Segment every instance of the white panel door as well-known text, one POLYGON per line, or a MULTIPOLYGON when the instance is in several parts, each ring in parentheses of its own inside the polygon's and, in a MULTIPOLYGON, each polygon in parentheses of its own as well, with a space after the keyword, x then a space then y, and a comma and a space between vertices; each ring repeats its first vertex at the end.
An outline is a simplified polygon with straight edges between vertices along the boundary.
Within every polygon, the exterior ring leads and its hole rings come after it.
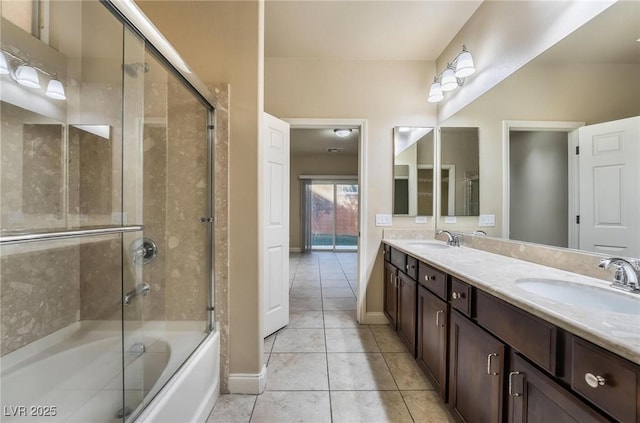
POLYGON ((285 326, 289 323, 289 160, 289 124, 270 115, 265 113, 261 143, 261 155, 262 167, 260 182, 262 212, 262 245, 261 252, 262 258, 261 281, 263 289, 264 313, 264 338, 285 326))
POLYGON ((581 249, 612 255, 640 257, 640 215, 639 211, 640 175, 640 116, 616 121, 582 127, 578 130, 580 150, 579 158, 580 188, 579 200, 580 206, 579 245, 581 249))

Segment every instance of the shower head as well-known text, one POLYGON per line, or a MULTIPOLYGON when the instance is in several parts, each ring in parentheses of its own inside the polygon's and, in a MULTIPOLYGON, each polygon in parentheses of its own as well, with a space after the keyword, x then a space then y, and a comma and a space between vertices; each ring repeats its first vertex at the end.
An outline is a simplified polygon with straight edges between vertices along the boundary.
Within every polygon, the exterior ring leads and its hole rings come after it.
POLYGON ((122 68, 125 73, 132 78, 137 78, 139 70, 141 70, 145 73, 149 72, 150 67, 148 63, 141 63, 137 62, 135 63, 128 64, 124 64, 123 63, 122 68))

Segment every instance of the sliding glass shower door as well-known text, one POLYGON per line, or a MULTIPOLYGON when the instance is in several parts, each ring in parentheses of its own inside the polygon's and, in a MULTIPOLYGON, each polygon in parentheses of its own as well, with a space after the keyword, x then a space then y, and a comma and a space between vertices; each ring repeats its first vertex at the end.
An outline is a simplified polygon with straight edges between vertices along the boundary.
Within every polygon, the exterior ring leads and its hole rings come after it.
POLYGON ((358 226, 359 216, 358 186, 356 181, 329 182, 321 181, 311 181, 307 186, 305 199, 306 203, 306 209, 305 223, 307 235, 305 241, 306 249, 319 250, 347 250, 352 251, 357 250, 359 230, 358 226))

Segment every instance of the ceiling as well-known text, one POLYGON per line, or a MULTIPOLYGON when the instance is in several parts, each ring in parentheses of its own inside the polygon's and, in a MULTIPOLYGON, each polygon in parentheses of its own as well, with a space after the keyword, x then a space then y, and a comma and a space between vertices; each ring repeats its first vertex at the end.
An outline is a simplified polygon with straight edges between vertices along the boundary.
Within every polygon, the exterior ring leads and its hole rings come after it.
POLYGON ((278 58, 306 58, 372 60, 418 60, 435 61, 449 43, 480 5, 483 0, 439 1, 431 0, 423 1, 385 0, 374 1, 328 0, 318 1, 297 0, 289 1, 267 0, 265 8, 265 57, 278 58))
POLYGON ((350 155, 358 155, 359 129, 353 129, 352 133, 348 136, 343 138, 336 136, 332 128, 321 128, 317 129, 301 128, 293 128, 290 132, 290 153, 292 156, 301 155, 312 155, 329 154, 327 148, 342 148, 343 152, 331 154, 350 155))

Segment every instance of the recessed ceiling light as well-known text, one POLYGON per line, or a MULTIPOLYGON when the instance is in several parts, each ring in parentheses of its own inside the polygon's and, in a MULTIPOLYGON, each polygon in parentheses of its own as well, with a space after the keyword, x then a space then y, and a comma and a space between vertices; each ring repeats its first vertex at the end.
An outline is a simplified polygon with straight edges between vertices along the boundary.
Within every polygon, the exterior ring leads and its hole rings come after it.
POLYGON ((346 137, 350 135, 352 131, 352 129, 346 128, 340 128, 338 129, 334 129, 334 133, 339 137, 346 137))
POLYGON ((329 148, 326 150, 330 153, 339 153, 343 151, 343 148, 329 148))

